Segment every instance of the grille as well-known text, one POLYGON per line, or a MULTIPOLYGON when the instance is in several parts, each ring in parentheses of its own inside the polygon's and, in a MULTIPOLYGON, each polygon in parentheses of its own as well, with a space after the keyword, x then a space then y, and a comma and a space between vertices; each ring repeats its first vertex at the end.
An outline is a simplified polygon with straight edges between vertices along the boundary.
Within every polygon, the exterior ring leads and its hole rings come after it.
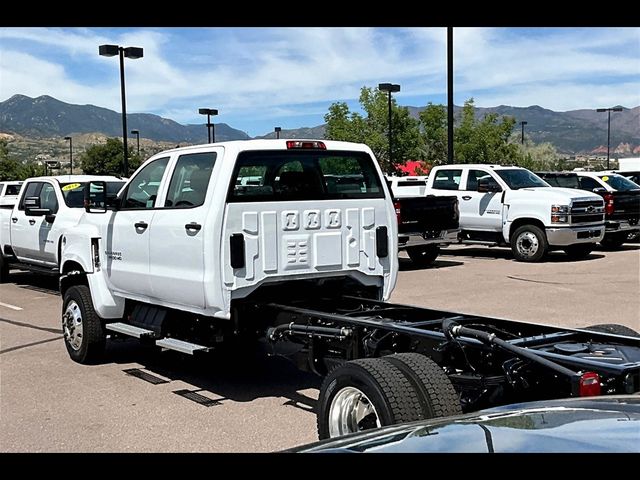
POLYGON ((587 223, 600 222, 604 221, 604 202, 601 200, 590 201, 578 201, 572 204, 571 213, 571 224, 582 223, 587 223))

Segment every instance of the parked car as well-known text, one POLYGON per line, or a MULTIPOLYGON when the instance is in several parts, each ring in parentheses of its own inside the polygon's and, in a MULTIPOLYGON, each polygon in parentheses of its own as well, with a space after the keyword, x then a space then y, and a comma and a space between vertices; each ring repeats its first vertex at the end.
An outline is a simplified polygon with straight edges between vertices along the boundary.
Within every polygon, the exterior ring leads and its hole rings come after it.
POLYGON ((640 231, 640 185, 619 174, 602 172, 577 172, 582 190, 592 191, 602 196, 605 201, 605 235, 600 244, 607 248, 618 248, 631 237, 637 236, 640 231))
POLYGON ((640 453, 640 394, 603 397, 589 397, 542 401, 514 404, 458 416, 439 418, 379 428, 314 443, 288 450, 288 452, 383 453, 610 453, 617 452, 640 453))
POLYGON ((11 209, 17 201, 20 190, 23 183, 22 181, 7 181, 3 182, 0 182, 0 208, 11 209))

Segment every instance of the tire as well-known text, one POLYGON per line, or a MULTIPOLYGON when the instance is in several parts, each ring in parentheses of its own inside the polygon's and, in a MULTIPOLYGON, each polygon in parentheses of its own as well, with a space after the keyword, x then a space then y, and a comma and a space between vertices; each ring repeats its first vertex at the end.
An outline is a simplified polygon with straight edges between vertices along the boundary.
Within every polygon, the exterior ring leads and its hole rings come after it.
POLYGON ((439 245, 423 245, 425 246, 407 247, 407 253, 410 258, 415 265, 421 267, 426 267, 431 265, 435 261, 439 254, 440 250, 439 245))
POLYGON ((627 234, 614 233, 616 234, 605 234, 604 238, 600 243, 602 247, 608 250, 619 249, 627 240, 627 234))
POLYGON ((76 285, 69 288, 64 295, 62 311, 62 325, 65 343, 69 356, 75 361, 82 364, 95 363, 103 354, 106 342, 106 336, 101 319, 95 311, 88 286, 83 285, 76 285))
POLYGON ((458 395, 450 380, 441 367, 432 360, 424 355, 416 353, 401 353, 388 356, 382 358, 394 365, 402 371, 419 394, 419 399, 421 403, 423 419, 451 416, 462 414, 462 409, 458 395))
POLYGON ((564 248, 565 253, 570 259, 574 260, 578 260, 586 258, 593 250, 593 244, 574 244, 576 245, 571 245, 564 248))
POLYGON ((418 393, 400 369, 382 358, 367 358, 347 362, 333 369, 327 376, 321 386, 318 402, 317 425, 319 438, 324 439, 386 425, 419 420, 421 415, 421 407, 418 393), (337 419, 344 413, 341 419, 354 415, 358 405, 366 408, 370 405, 373 411, 360 418, 349 418, 350 422, 341 422, 337 419), (333 414, 334 420, 330 420, 333 414))
POLYGON ((640 338, 640 333, 631 328, 624 325, 616 324, 598 324, 584 328, 587 330, 598 332, 609 333, 634 337, 640 338))
POLYGON ((8 281, 9 273, 9 265, 7 261, 3 258, 1 252, 0 255, 0 283, 5 283, 8 281))
POLYGON ((516 260, 522 262, 539 262, 546 254, 548 250, 548 243, 545 232, 535 225, 524 225, 517 228, 511 237, 511 249, 516 260))

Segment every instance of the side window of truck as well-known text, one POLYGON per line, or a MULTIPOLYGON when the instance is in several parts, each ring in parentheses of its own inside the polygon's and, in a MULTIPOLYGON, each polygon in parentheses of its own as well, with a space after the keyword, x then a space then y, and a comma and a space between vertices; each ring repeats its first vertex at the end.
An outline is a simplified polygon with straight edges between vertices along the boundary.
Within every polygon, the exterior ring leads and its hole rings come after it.
POLYGON ((496 180, 487 172, 481 170, 471 169, 469 171, 465 191, 478 191, 478 180, 483 179, 488 180, 490 186, 499 186, 496 180))
POLYGON ((593 189, 598 188, 605 188, 595 180, 589 177, 583 176, 581 177, 580 178, 580 188, 584 190, 593 191, 593 189))
POLYGON ((158 189, 170 157, 164 157, 153 161, 144 167, 130 182, 124 195, 121 209, 148 209, 155 208, 158 189))
POLYGON ((458 190, 460 186, 462 171, 461 169, 441 169, 436 172, 433 184, 433 189, 450 190, 458 190))
POLYGON ((202 152, 182 155, 178 158, 169 187, 167 196, 164 207, 188 208, 200 206, 204 203, 207 189, 216 158, 216 152, 202 152))

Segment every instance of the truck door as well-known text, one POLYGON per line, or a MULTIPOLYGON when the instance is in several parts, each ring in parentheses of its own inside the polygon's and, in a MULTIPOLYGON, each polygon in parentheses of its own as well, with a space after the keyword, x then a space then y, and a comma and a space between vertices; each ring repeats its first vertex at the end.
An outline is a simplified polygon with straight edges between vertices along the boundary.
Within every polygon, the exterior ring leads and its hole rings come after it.
POLYGON ((107 260, 107 276, 114 291, 125 294, 133 291, 137 297, 152 297, 149 271, 150 233, 149 229, 157 206, 159 189, 169 161, 169 156, 154 160, 149 163, 132 178, 122 195, 119 209, 112 214, 103 234, 103 246, 107 260))
POLYGON ((28 183, 24 189, 17 208, 12 211, 10 221, 11 241, 11 245, 15 255, 21 261, 29 263, 38 263, 41 246, 47 236, 48 232, 47 226, 41 226, 44 221, 44 216, 27 216, 25 212, 25 199, 28 197, 41 197, 41 193, 45 185, 49 185, 44 182, 36 181, 28 183))
POLYGON ((482 179, 489 182, 489 185, 501 188, 498 183, 489 171, 478 169, 469 169, 466 181, 461 192, 459 205, 461 221, 464 219, 465 228, 482 231, 502 231, 502 205, 501 200, 502 192, 478 192, 478 181, 482 179))
POLYGON ((204 284, 204 238, 214 235, 206 227, 211 224, 206 219, 211 199, 207 192, 213 169, 216 161, 217 153, 213 151, 183 154, 179 156, 173 169, 163 205, 152 220, 150 228, 150 277, 152 293, 154 297, 163 301, 192 307, 205 308, 204 284))

